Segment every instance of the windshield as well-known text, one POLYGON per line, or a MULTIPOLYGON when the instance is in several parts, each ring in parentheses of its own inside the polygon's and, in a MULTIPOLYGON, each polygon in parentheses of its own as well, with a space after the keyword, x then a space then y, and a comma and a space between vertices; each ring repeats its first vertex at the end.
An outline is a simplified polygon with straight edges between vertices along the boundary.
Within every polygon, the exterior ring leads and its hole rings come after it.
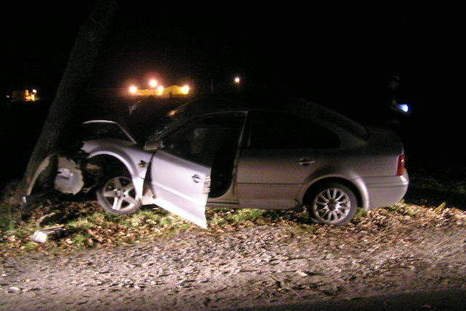
POLYGON ((180 107, 169 111, 164 115, 160 116, 152 123, 145 127, 145 130, 140 133, 141 135, 142 141, 152 140, 156 138, 166 131, 172 124, 176 123, 181 120, 185 119, 184 108, 180 107))
POLYGON ((165 128, 171 123, 177 120, 181 112, 180 107, 186 103, 183 101, 176 101, 145 99, 145 100, 137 103, 134 109, 127 118, 127 125, 131 132, 131 134, 135 136, 139 142, 144 142, 149 137, 164 131, 165 128))

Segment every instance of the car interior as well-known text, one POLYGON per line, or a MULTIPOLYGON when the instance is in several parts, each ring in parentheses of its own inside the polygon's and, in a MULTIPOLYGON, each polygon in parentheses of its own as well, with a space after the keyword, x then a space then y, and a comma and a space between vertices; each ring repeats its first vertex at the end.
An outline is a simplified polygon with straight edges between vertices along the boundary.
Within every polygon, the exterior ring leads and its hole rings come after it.
POLYGON ((168 135, 163 140, 164 150, 170 153, 191 161, 211 167, 211 188, 209 197, 218 197, 224 194, 228 189, 232 181, 234 164, 241 132, 244 120, 244 115, 240 114, 215 114, 209 116, 198 118, 188 122, 189 123, 168 135))

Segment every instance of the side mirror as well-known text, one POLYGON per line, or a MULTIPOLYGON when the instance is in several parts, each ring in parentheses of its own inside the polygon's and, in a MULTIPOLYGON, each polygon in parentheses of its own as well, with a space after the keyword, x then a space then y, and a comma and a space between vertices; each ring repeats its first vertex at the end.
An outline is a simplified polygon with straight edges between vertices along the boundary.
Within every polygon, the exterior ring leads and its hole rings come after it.
POLYGON ((158 141, 150 141, 146 142, 145 147, 144 145, 144 150, 148 151, 152 151, 154 152, 161 149, 165 148, 165 146, 162 140, 158 141))

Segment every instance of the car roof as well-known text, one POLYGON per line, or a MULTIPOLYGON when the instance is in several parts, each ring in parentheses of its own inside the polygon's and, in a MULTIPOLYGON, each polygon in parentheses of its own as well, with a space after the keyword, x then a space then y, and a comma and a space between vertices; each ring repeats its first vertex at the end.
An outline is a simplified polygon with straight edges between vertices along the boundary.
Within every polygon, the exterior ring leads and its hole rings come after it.
POLYGON ((261 110, 266 111, 286 110, 290 105, 291 99, 278 96, 249 94, 237 93, 239 94, 219 95, 211 95, 198 98, 177 108, 188 114, 193 115, 217 112, 261 110))
POLYGON ((298 98, 286 97, 274 94, 250 94, 239 93, 227 95, 212 95, 198 98, 174 109, 172 114, 177 115, 182 119, 213 113, 226 112, 256 111, 269 112, 280 112, 295 115, 342 128, 347 131, 359 137, 367 137, 367 131, 365 127, 341 114, 316 103, 308 100, 298 98))

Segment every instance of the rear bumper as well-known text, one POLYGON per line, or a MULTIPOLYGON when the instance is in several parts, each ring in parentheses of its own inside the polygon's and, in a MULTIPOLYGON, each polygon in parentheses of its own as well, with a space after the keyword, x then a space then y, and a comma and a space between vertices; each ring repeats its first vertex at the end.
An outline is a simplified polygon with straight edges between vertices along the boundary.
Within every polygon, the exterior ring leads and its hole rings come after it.
POLYGON ((369 209, 380 207, 386 207, 394 204, 398 202, 403 198, 407 191, 409 183, 409 178, 407 174, 401 176, 377 177, 365 178, 365 181, 368 193, 369 203, 369 209))

